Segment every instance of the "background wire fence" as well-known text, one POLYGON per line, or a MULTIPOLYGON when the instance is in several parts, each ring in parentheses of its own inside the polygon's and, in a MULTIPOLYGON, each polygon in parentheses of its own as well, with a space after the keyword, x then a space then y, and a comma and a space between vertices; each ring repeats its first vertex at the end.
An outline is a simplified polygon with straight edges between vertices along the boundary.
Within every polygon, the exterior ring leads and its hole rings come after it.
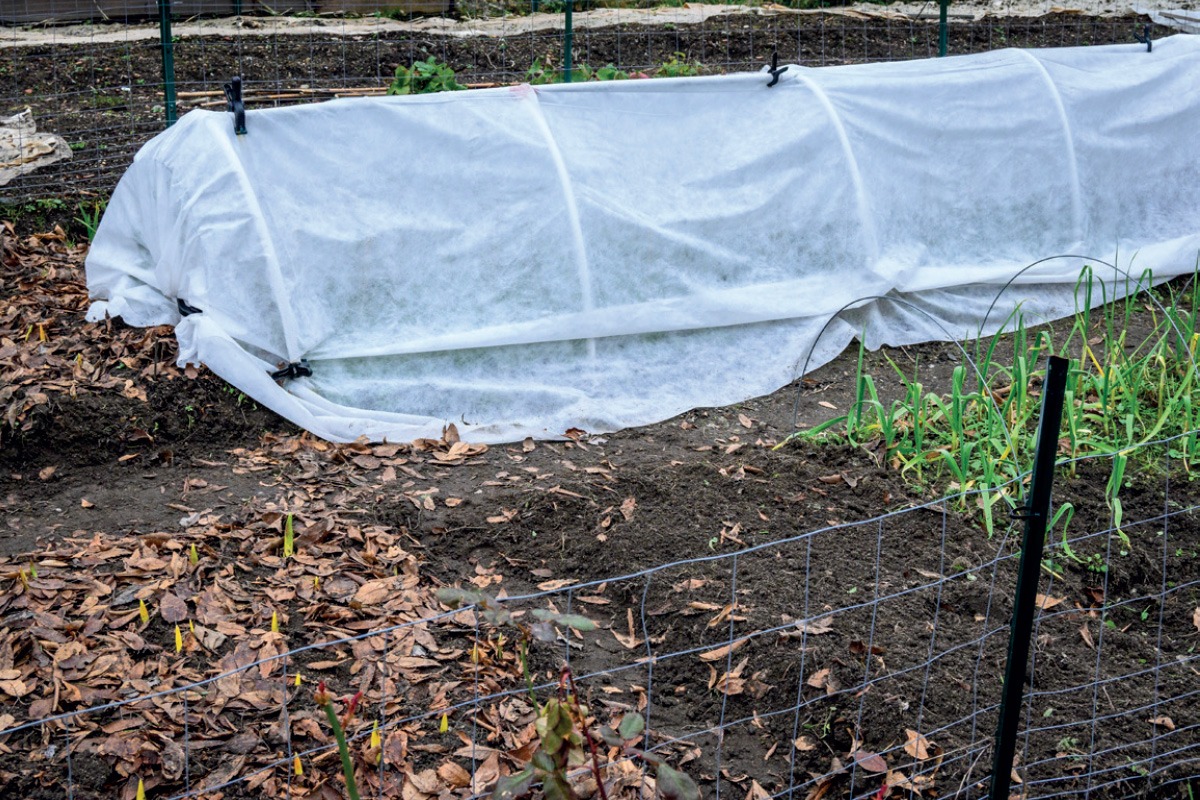
MULTIPOLYGON (((561 0, 375 2, 371 0, 269 4, 255 0, 178 0, 172 4, 172 37, 179 114, 197 108, 224 109, 221 85, 236 74, 245 77, 250 108, 383 93, 399 67, 432 57, 456 70, 459 82, 472 86, 515 83, 530 78, 530 69, 563 70, 566 10, 561 0)), ((0 116, 31 108, 38 130, 61 136, 71 157, 8 180, 0 189, 0 200, 9 205, 45 199, 74 205, 109 192, 139 147, 167 125, 158 4, 144 0, 16 0, 0 9, 0 116)), ((706 74, 759 69, 777 52, 781 62, 815 66, 932 57, 938 52, 937 5, 902 12, 893 10, 799 9, 776 5, 666 5, 636 0, 617 3, 580 2, 573 5, 573 63, 595 69, 606 66, 653 75, 672 60, 706 74)), ((1148 18, 1051 13, 1038 17, 980 16, 978 11, 952 11, 947 52, 960 55, 1006 47, 1068 46, 1134 42, 1148 18)), ((1173 31, 1155 24, 1150 35, 1160 37, 1173 31)))
MULTIPOLYGON (((528 660, 533 695, 543 700, 555 693, 559 664, 566 662, 599 723, 640 713, 649 733, 646 746, 688 772, 714 797, 756 797, 875 796, 885 784, 918 796, 985 797, 1003 676, 1019 544, 1015 529, 988 538, 969 520, 978 495, 968 492, 859 522, 836 524, 733 552, 668 563, 639 572, 496 601, 512 611, 548 609, 594 617, 602 630, 533 646, 528 660)), ((315 669, 331 675, 338 691, 363 691, 365 708, 352 730, 364 797, 485 796, 498 776, 512 772, 530 741, 535 710, 516 658, 513 630, 491 626, 475 608, 423 614, 386 630, 290 651, 240 649, 238 666, 208 678, 155 692, 19 725, 0 733, 0 748, 40 765, 43 783, 65 787, 69 797, 101 796, 86 780, 88 760, 123 755, 114 739, 132 728, 159 753, 124 785, 142 777, 158 797, 195 797, 223 789, 233 796, 306 796, 320 771, 335 771, 336 759, 309 693, 315 669), (428 658, 435 651, 452 657, 449 665, 428 658), (244 736, 258 747, 233 747, 244 736)), ((1171 453, 1193 433, 1154 446, 1163 466, 1138 482, 1122 522, 1053 530, 1046 549, 1014 786, 1024 797, 1119 796, 1194 779, 1199 761, 1200 513, 1185 462, 1171 453)), ((607 773, 615 789, 637 793, 646 775, 638 762, 614 762, 607 773)), ((1059 470, 1103 475, 1113 467, 1109 456, 1060 463, 1059 470)), ((1076 498, 1077 520, 1108 517, 1102 498, 1097 509, 1076 498)))

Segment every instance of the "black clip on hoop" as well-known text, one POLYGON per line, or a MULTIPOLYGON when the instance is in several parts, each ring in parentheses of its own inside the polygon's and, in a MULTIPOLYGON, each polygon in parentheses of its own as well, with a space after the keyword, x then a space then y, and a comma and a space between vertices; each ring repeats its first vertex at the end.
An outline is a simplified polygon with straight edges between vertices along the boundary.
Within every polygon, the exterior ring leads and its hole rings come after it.
POLYGON ((1134 35, 1137 41, 1146 45, 1148 53, 1152 51, 1153 42, 1150 36, 1151 25, 1146 23, 1143 27, 1143 33, 1139 36, 1136 32, 1134 35))
POLYGON ((770 81, 767 85, 767 89, 777 84, 781 75, 788 70, 788 66, 778 68, 778 51, 773 49, 771 67, 767 72, 772 76, 770 81))
POLYGON ((275 380, 294 379, 300 377, 307 377, 313 374, 312 369, 306 359, 301 359, 300 361, 291 363, 280 369, 270 373, 271 378, 275 380))
POLYGON ((183 318, 197 313, 202 313, 202 310, 191 305, 181 298, 177 298, 177 307, 178 311, 183 318))
POLYGON ((1014 521, 1018 521, 1032 519, 1040 515, 1030 510, 1028 505, 1024 505, 1019 507, 1011 509, 1009 513, 1010 519, 1014 521))
POLYGON ((227 111, 233 113, 234 131, 236 135, 243 135, 247 133, 241 76, 234 76, 229 83, 225 83, 223 87, 227 103, 227 111))

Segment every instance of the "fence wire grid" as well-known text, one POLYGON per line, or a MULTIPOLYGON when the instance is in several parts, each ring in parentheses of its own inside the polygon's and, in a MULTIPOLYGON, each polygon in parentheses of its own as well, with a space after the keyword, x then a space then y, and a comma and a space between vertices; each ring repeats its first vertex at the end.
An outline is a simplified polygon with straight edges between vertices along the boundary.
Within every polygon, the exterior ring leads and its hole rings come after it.
MULTIPOLYGON (((335 769, 335 746, 317 727, 311 680, 336 664, 356 665, 330 674, 343 690, 363 692, 362 712, 351 728, 351 746, 374 768, 358 771, 359 786, 367 797, 486 796, 530 744, 537 701, 554 696, 563 662, 600 724, 634 712, 645 719, 646 748, 692 775, 711 797, 760 798, 871 797, 898 787, 907 797, 986 797, 1020 545, 1013 526, 987 540, 966 526, 964 513, 980 496, 970 491, 866 520, 835 524, 732 552, 677 561, 612 578, 486 601, 513 612, 545 609, 594 617, 602 629, 532 646, 527 687, 515 660, 515 632, 492 625, 477 606, 420 615, 386 629, 258 658, 247 648, 235 668, 189 684, 162 674, 160 691, 34 720, 0 731, 0 751, 20 754, 71 798, 99 797, 81 776, 98 754, 119 755, 110 740, 123 730, 140 729, 158 752, 158 766, 128 777, 122 797, 142 778, 156 797, 322 796, 306 774, 335 769), (217 719, 224 736, 247 734, 260 746, 233 752, 210 730, 217 719), (433 652, 453 658, 429 674, 433 652)), ((1014 772, 1014 792, 1024 798, 1119 796, 1192 784, 1200 763, 1200 651, 1200 530, 1194 492, 1178 448, 1197 439, 1196 431, 1154 445, 1162 466, 1128 503, 1119 526, 1105 507, 1095 527, 1055 530, 1047 544, 1014 772), (1094 553, 1096 567, 1081 580, 1068 578, 1063 563, 1094 553), (1067 657, 1062 642, 1083 640, 1094 659, 1067 657)), ((612 797, 650 792, 645 764, 612 752, 605 769, 612 797)), ((1058 469, 1105 475, 1113 456, 1094 456, 1060 462, 1058 469)))
MULTIPOLYGON (((813 9, 754 2, 747 5, 659 4, 644 0, 574 3, 569 32, 562 0, 481 0, 337 1, 269 4, 255 0, 172 0, 169 33, 160 25, 159 5, 151 0, 12 0, 0 5, 0 117, 11 117, 28 108, 38 132, 51 135, 14 158, 0 174, 0 198, 9 215, 90 205, 107 196, 139 147, 167 125, 169 88, 174 95, 173 113, 226 107, 221 86, 236 74, 244 78, 249 109, 341 97, 384 94, 399 67, 430 58, 449 66, 465 86, 512 84, 563 71, 568 39, 574 69, 606 67, 654 76, 664 69, 707 74, 760 69, 776 53, 782 62, 815 66, 934 57, 940 48, 937 3, 901 10, 882 7, 813 9), (163 61, 164 42, 171 47, 174 80, 167 82, 163 61), (25 172, 23 163, 44 164, 25 172), (45 158, 50 147, 58 159, 45 158)), ((1068 46, 1134 42, 1151 19, 1138 15, 1092 16, 1070 13, 1021 16, 950 6, 947 53, 955 55, 1009 47, 1068 46)), ((1174 29, 1151 23, 1152 38, 1175 33, 1174 29)), ((23 128, 9 137, 28 137, 23 128)))

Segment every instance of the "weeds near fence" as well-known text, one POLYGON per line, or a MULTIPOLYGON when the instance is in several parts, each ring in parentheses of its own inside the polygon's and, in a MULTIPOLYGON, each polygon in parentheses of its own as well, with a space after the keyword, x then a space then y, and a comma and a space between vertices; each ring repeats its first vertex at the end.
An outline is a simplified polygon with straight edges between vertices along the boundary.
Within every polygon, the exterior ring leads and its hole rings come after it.
POLYGON ((386 92, 390 95, 402 95, 431 93, 463 90, 467 88, 457 82, 455 70, 431 56, 428 60, 417 60, 409 67, 401 65, 396 68, 395 77, 386 92))
MULTIPOLYGON (((1052 326, 1031 330, 1017 308, 997 335, 979 340, 952 371, 950 392, 943 394, 925 391, 919 361, 909 374, 889 356, 884 358, 899 379, 902 396, 888 403, 882 399, 875 378, 865 370, 865 346, 860 343, 853 402, 846 413, 792 436, 786 441, 809 440, 864 446, 915 483, 936 490, 980 490, 979 507, 989 533, 995 528, 994 505, 1017 506, 1020 487, 1015 483, 1032 452, 1044 368, 1037 367, 1050 354, 1070 359, 1064 431, 1059 453, 1072 459, 1096 454, 1115 454, 1107 499, 1119 530, 1122 511, 1120 496, 1128 450, 1158 439, 1171 439, 1171 453, 1191 475, 1200 458, 1195 430, 1200 426, 1200 405, 1192 398, 1197 382, 1196 350, 1200 337, 1200 280, 1166 285, 1156 303, 1139 292, 1130 292, 1120 301, 1109 303, 1109 285, 1095 280, 1091 267, 1083 270, 1076 287, 1077 309, 1063 338, 1058 339, 1052 326), (1098 316, 1092 312, 1097 300, 1106 304, 1098 316)), ((1138 449, 1138 468, 1155 461, 1154 449, 1138 449)), ((1151 274, 1144 273, 1126 289, 1151 286, 1151 274)))

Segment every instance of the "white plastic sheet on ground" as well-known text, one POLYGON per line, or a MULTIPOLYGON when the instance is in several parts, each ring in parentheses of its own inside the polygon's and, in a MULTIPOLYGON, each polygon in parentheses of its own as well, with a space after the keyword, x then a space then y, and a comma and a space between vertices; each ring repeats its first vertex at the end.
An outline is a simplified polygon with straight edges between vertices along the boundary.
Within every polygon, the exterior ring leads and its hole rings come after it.
MULTIPOLYGON (((613 429, 661 420, 692 407, 727 404, 775 390, 795 378, 798 363, 824 364, 864 329, 870 347, 974 334, 1001 286, 1032 261, 1062 253, 1089 257, 1050 260, 1018 276, 988 319, 991 330, 1020 302, 1028 320, 1069 314, 1082 265, 1104 261, 1160 279, 1194 270, 1200 245, 1200 41, 1180 35, 1153 44, 999 52, 934 60, 814 69, 791 66, 773 88, 764 74, 496 89, 402 98, 358 99, 248 113, 248 135, 235 136, 229 114, 193 111, 144 147, 113 195, 87 263, 92 319, 121 315, 130 325, 176 324, 181 361, 202 362, 255 400, 330 440, 434 438, 452 421, 466 438, 492 442, 613 429), (276 382, 268 373, 303 358, 313 375, 276 382), (833 314, 855 298, 883 296, 839 317, 818 337, 833 314), (202 310, 181 319, 176 299, 202 310)), ((1125 276, 1100 268, 1098 274, 1124 290, 1125 276)))

